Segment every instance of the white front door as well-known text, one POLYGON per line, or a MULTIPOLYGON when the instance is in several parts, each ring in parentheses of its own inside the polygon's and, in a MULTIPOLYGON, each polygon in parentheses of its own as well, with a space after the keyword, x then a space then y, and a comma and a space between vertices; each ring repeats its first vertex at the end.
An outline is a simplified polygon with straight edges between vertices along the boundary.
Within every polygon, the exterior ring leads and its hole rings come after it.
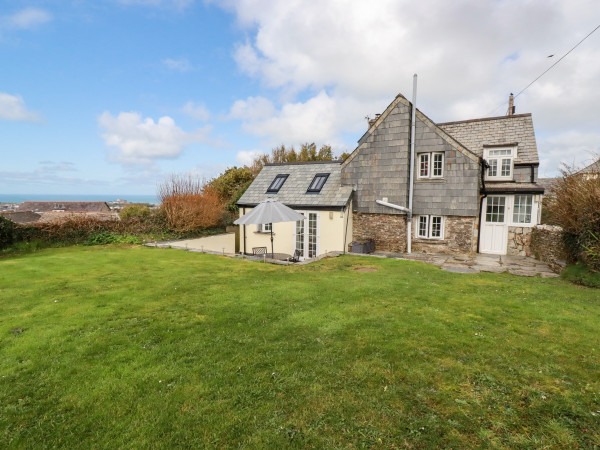
POLYGON ((295 225, 294 242, 295 240, 295 250, 300 251, 301 259, 312 258, 318 255, 318 213, 314 212, 299 212, 305 216, 304 221, 297 221, 295 225))
POLYGON ((507 251, 508 225, 508 198, 505 196, 488 196, 484 200, 480 240, 480 252, 483 253, 505 255, 507 251))

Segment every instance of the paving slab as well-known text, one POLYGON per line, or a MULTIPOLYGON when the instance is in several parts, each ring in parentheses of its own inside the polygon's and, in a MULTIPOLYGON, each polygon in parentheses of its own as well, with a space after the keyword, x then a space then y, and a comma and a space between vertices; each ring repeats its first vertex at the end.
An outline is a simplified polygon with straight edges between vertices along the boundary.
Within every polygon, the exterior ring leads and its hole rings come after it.
POLYGON ((445 265, 441 267, 442 270, 455 273, 463 273, 468 274, 479 273, 479 270, 466 266, 445 265))

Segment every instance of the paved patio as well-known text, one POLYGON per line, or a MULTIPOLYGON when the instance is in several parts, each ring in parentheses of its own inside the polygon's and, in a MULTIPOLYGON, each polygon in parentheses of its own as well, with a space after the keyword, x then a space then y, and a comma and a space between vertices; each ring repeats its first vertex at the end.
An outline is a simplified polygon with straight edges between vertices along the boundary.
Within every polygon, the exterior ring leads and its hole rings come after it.
POLYGON ((403 254, 384 252, 375 252, 371 256, 407 260, 420 261, 438 266, 443 270, 460 273, 474 273, 485 272, 498 273, 507 272, 513 275, 524 276, 540 276, 544 278, 558 277, 559 275, 555 273, 545 264, 533 258, 518 256, 474 254, 476 255, 455 255, 427 254, 419 253, 403 254))

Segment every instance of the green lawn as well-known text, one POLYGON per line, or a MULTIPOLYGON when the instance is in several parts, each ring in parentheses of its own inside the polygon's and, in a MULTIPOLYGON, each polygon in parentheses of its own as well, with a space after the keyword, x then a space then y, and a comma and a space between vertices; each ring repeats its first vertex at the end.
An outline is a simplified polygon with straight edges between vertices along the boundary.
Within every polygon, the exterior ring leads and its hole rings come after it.
POLYGON ((71 247, 0 259, 0 446, 85 448, 243 447, 247 448, 316 447, 455 447, 592 447, 600 444, 600 292, 555 279, 524 278, 501 274, 458 275, 416 262, 345 256, 305 266, 285 267, 169 249, 98 247, 71 247), (363 266, 377 271, 356 271, 363 266))

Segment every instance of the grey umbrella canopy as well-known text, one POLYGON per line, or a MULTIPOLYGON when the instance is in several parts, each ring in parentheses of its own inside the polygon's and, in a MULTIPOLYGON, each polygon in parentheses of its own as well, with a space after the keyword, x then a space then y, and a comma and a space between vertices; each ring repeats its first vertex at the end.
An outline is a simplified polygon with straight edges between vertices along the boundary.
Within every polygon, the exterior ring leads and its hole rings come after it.
MULTIPOLYGON (((277 223, 304 220, 305 216, 297 212, 272 198, 267 198, 259 204, 248 213, 236 220, 233 224, 240 225, 277 223)), ((274 253, 273 244, 273 237, 272 226, 271 229, 272 258, 274 253)))

